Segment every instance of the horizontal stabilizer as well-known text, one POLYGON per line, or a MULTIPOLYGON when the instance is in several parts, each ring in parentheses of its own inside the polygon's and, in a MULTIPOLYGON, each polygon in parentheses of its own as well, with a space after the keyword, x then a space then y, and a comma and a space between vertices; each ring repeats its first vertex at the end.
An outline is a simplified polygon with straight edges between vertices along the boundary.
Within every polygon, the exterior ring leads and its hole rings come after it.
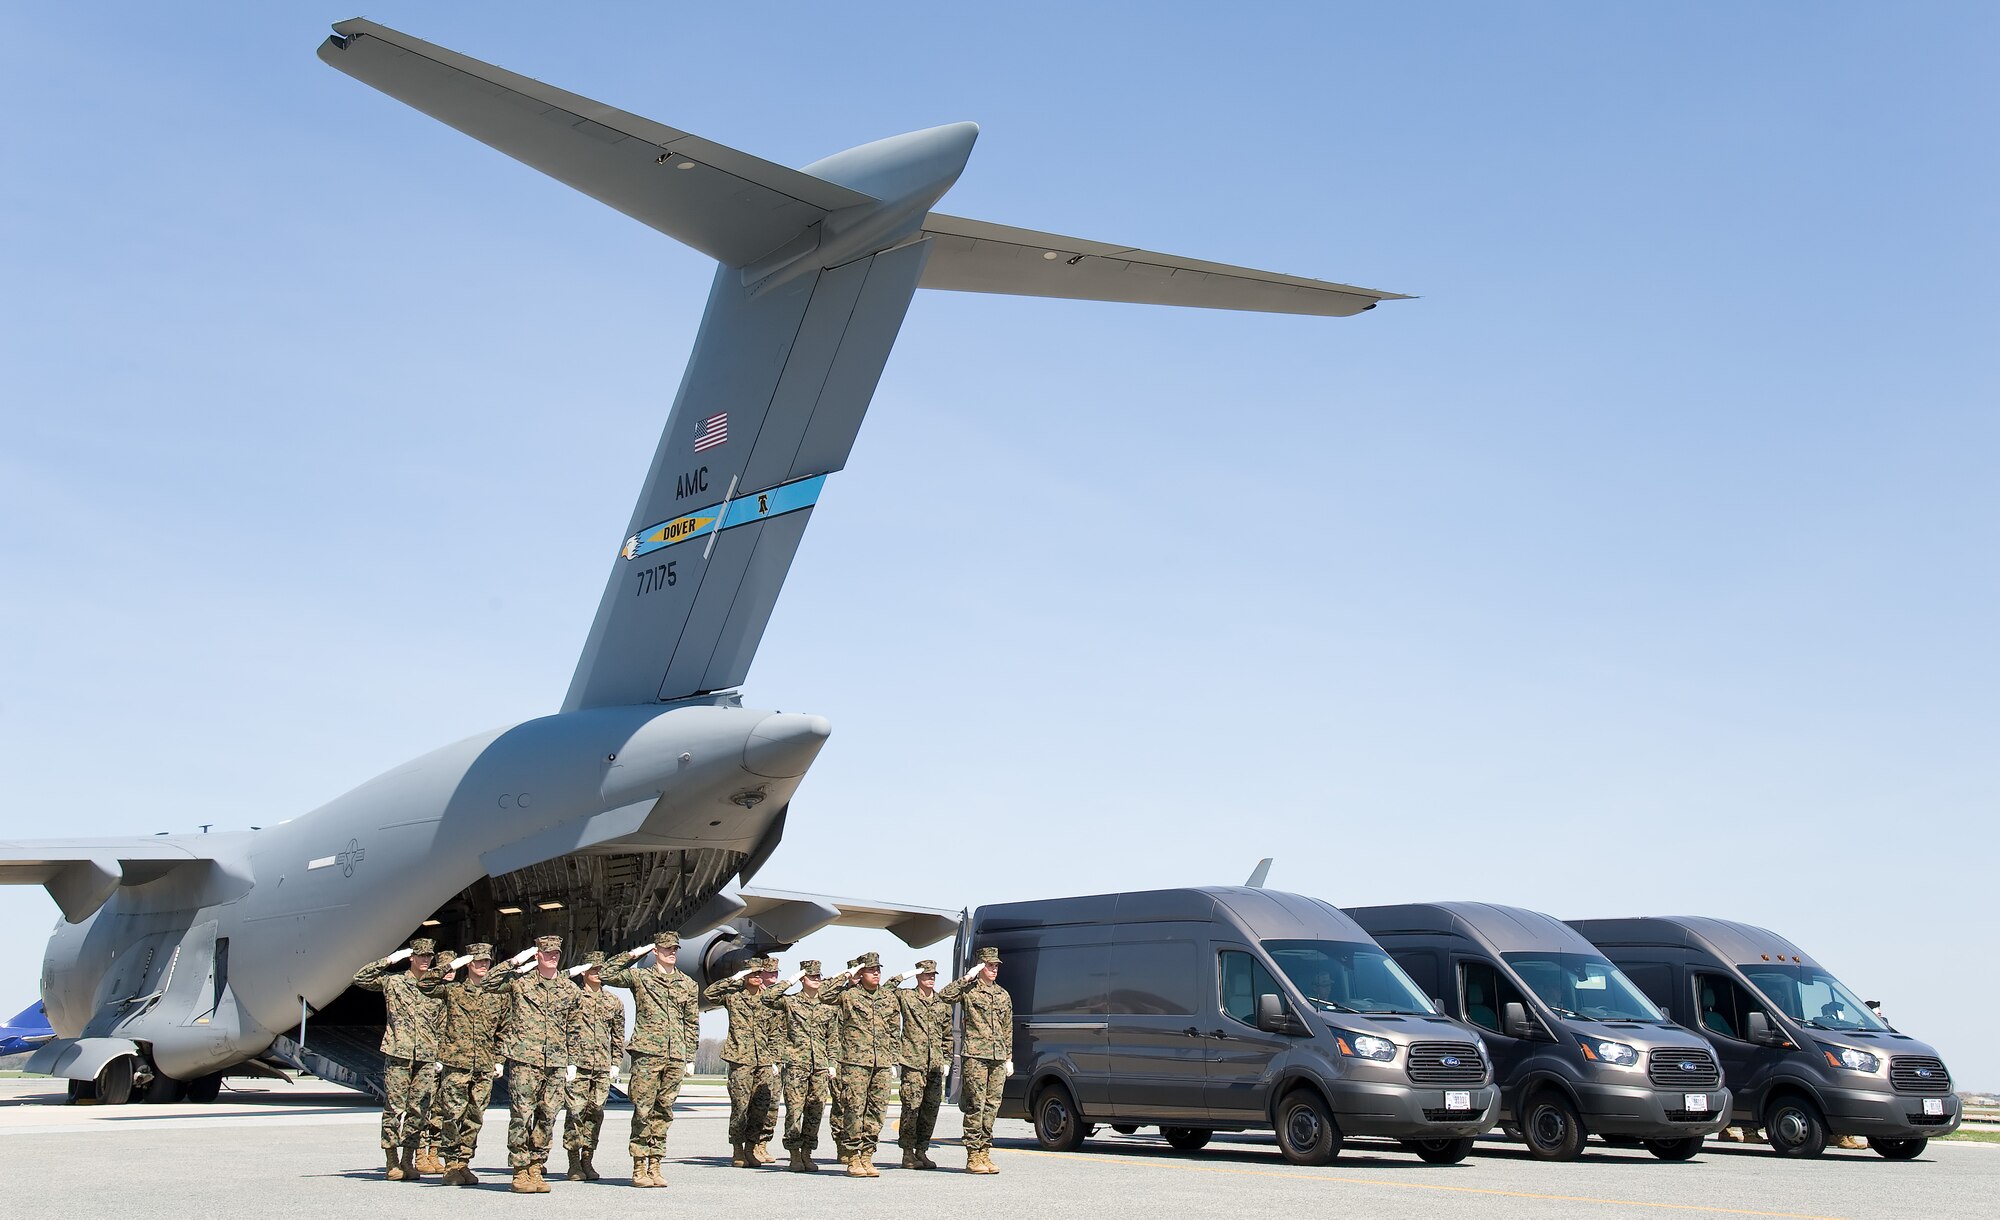
POLYGON ((865 194, 536 81, 363 19, 339 22, 318 54, 331 66, 731 267, 745 266, 792 242, 837 209, 876 202, 865 194))
POLYGON ((125 839, 0 841, 0 884, 40 884, 46 888, 69 922, 78 923, 97 910, 121 886, 137 886, 157 880, 177 867, 207 859, 170 839, 125 839))
POLYGON ((930 289, 1323 316, 1349 316, 1367 310, 1381 300, 1409 299, 1400 294, 1226 265, 931 212, 922 227, 933 248, 919 287, 930 289))
POLYGON ((736 897, 745 904, 740 914, 775 936, 794 943, 824 926, 864 927, 889 931, 911 948, 922 948, 952 935, 959 928, 960 912, 786 891, 738 889, 736 897))

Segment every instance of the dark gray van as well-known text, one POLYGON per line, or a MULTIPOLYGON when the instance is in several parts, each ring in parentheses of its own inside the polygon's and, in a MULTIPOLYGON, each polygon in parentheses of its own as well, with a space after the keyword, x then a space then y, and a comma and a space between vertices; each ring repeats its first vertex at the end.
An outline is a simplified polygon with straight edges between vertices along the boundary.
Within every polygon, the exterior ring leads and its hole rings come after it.
POLYGON ((1702 1038, 1676 1025, 1584 937, 1551 915, 1473 901, 1350 908, 1346 910, 1447 1012, 1484 1031, 1501 1097, 1500 1125, 1540 1160, 1573 1160, 1581 1156, 1590 1133, 1625 1146, 1641 1144, 1662 1160, 1685 1160, 1728 1121, 1731 1098, 1715 1056, 1702 1038))
POLYGON ((1793 1157, 1819 1156, 1831 1135, 1865 1135, 1874 1151, 1891 1160, 1910 1160, 1922 1151, 1928 1139, 1957 1129, 1962 1113, 1949 1073, 1932 1047, 1897 1032, 1801 949, 1771 931, 1745 924, 1700 916, 1569 921, 1678 1021, 1703 1033, 1716 1051, 1735 1093, 1732 1120, 1746 1127, 1762 1127, 1774 1152, 1793 1157))
POLYGON ((1432 1163, 1456 1163, 1494 1120, 1497 1097, 1480 1040, 1471 1030, 1434 1012, 1428 1000, 1352 920, 1324 901, 1263 889, 1202 887, 992 905, 977 909, 965 947, 996 945, 1016 1012, 1015 1069, 1002 1096, 1001 1115, 1029 1119, 1045 1148, 1072 1151, 1101 1123, 1127 1132, 1155 1124, 1174 1148, 1198 1149, 1218 1130, 1274 1129, 1284 1157, 1297 1164, 1326 1164, 1350 1136, 1389 1137, 1432 1163))

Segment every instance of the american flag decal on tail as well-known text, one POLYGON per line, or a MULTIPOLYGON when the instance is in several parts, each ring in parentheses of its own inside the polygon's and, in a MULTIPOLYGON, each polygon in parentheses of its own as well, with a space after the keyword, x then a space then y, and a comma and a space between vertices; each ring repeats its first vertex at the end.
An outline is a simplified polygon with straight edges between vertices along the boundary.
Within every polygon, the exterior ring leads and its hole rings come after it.
POLYGON ((728 440, 727 421, 727 411, 712 416, 705 420, 694 438, 693 450, 696 454, 721 445, 728 440))

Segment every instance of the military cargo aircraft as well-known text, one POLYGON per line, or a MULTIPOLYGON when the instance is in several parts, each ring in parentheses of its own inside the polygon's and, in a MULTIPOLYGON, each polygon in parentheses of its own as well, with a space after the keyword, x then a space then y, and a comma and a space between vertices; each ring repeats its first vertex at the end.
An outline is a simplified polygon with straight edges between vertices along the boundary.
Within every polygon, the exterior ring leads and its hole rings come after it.
POLYGON ((979 132, 967 122, 889 137, 793 170, 358 19, 339 24, 318 53, 327 64, 717 260, 718 266, 693 351, 629 523, 603 542, 612 567, 568 691, 556 712, 433 750, 291 820, 236 834, 0 842, 0 882, 43 884, 62 912, 46 952, 40 988, 56 1034, 31 1065, 105 1101, 213 1097, 224 1072, 266 1073, 301 1064, 361 1088, 374 1084, 381 1000, 349 988, 353 972, 423 927, 450 946, 484 940, 509 949, 554 931, 575 948, 636 946, 663 928, 687 935, 680 962, 699 982, 834 922, 885 928, 915 947, 950 935, 958 913, 744 888, 780 843, 793 797, 831 730, 822 716, 747 708, 738 694, 826 477, 843 468, 908 306, 918 288, 1335 316, 1355 315, 1396 294, 1233 267, 931 212, 961 173, 979 132))

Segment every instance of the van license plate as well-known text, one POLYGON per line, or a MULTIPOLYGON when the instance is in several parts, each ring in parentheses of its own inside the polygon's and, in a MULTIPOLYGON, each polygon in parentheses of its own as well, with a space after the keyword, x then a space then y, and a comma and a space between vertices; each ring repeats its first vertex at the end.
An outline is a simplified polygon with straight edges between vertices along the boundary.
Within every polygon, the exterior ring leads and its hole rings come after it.
POLYGON ((1943 1116, 1945 1112, 1943 1099, 1935 1098, 1923 1099, 1923 1114, 1926 1116, 1939 1117, 1943 1116))
POLYGON ((1684 1094, 1684 1110, 1691 1112, 1708 1112, 1708 1099, 1705 1094, 1697 1093, 1695 1094, 1684 1094))
POLYGON ((1451 1111, 1468 1111, 1472 1110, 1471 1095, 1469 1091, 1447 1091, 1445 1095, 1444 1109, 1451 1111))

